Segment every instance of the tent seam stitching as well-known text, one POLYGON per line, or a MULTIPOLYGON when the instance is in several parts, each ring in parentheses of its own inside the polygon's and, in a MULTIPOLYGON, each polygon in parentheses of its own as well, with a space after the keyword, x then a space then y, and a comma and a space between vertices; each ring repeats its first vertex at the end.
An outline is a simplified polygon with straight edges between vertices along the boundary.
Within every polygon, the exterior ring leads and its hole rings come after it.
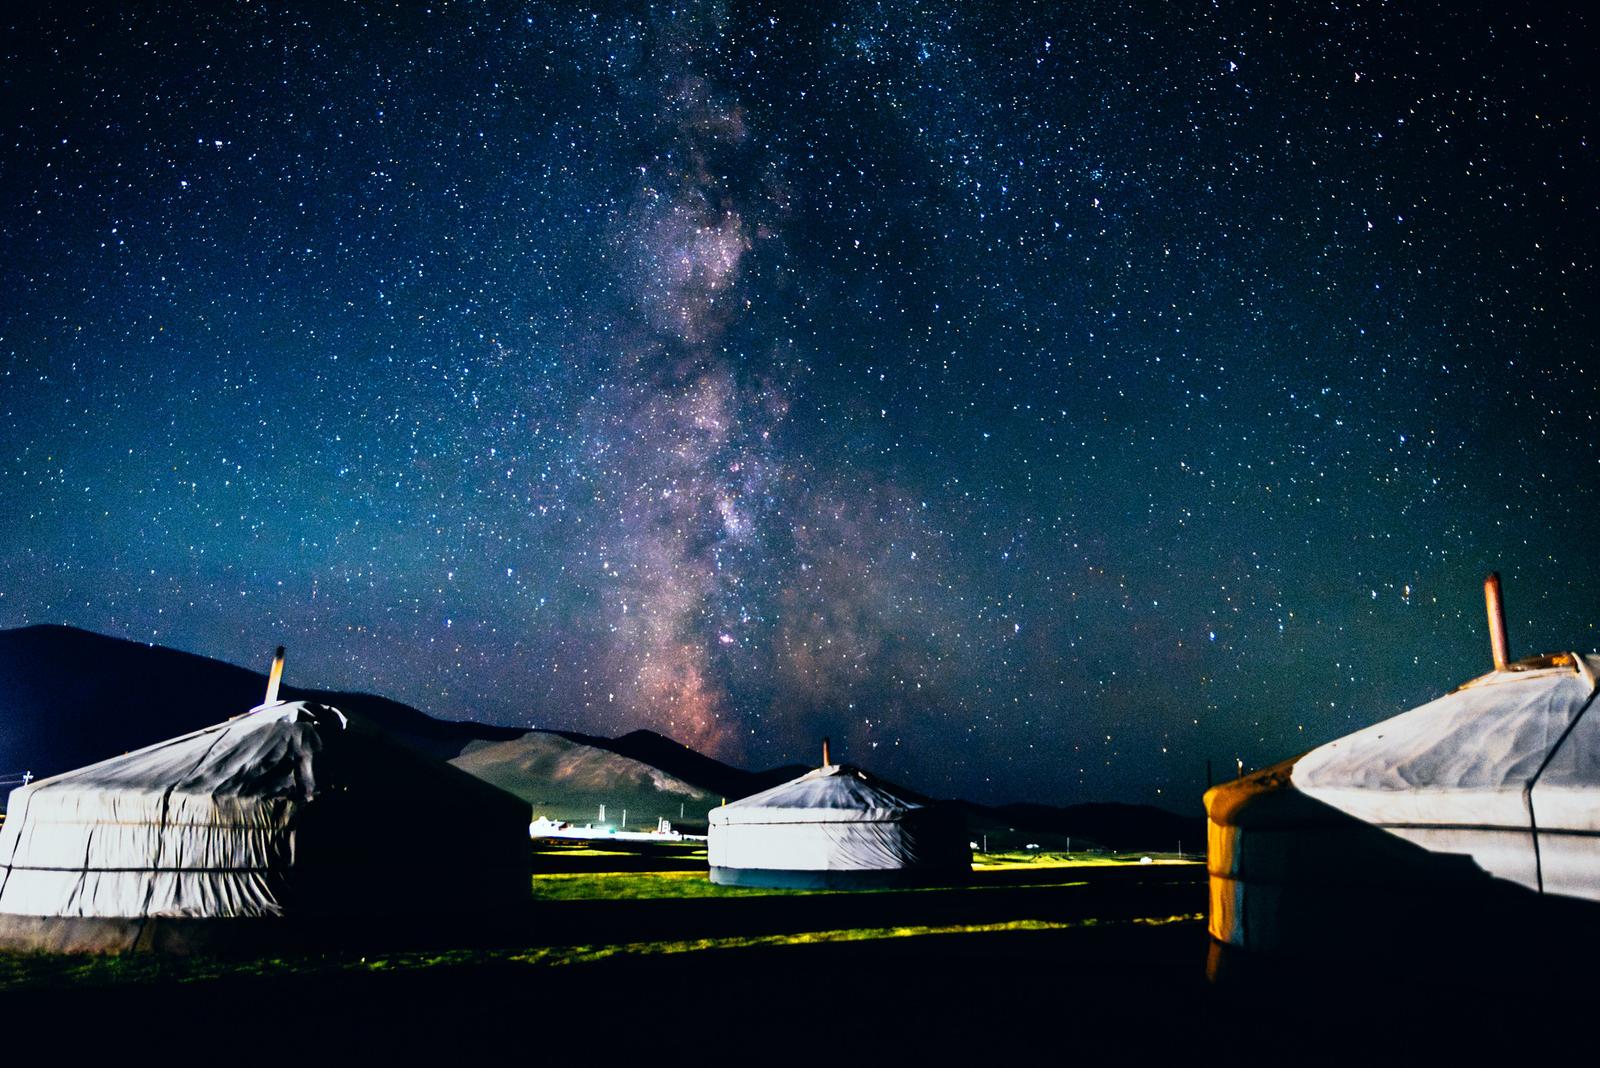
MULTIPOLYGON (((181 784, 201 766, 215 748, 231 731, 231 725, 217 732, 217 736, 183 776, 176 778, 163 792, 160 818, 157 827, 157 850, 152 871, 158 870, 160 861, 165 849, 165 835, 171 796, 181 784)), ((149 917, 148 909, 154 893, 155 883, 153 878, 148 885, 145 898, 138 917, 139 929, 134 940, 135 946, 141 940, 149 917)))
POLYGON ((1524 786, 1523 792, 1533 847, 1536 870, 1536 883, 1539 894, 1544 894, 1541 852, 1539 842, 1539 832, 1532 793, 1542 775, 1589 709, 1593 706, 1596 696, 1600 694, 1600 686, 1593 687, 1584 703, 1563 731, 1534 774, 1524 786))

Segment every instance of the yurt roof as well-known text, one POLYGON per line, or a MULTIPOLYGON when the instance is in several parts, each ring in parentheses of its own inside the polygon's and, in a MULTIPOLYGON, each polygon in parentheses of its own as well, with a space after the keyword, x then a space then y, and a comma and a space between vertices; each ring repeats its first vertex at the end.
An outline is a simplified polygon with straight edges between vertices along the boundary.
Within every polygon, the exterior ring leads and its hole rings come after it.
POLYGON ((1600 790, 1600 718, 1586 713, 1594 699, 1600 657, 1559 654, 1520 662, 1482 676, 1444 696, 1314 749, 1294 762, 1291 780, 1299 790, 1348 814, 1374 822, 1524 822, 1523 790, 1536 781, 1540 789, 1600 790))
POLYGON ((343 732, 349 720, 335 708, 298 700, 260 707, 228 721, 35 782, 27 788, 30 793, 84 790, 163 796, 196 794, 217 798, 313 797, 318 789, 313 774, 315 755, 322 750, 321 732, 343 732))
MULTIPOLYGON (((22 787, 13 793, 7 821, 0 829, 0 920, 12 916, 58 919, 224 918, 338 912, 354 907, 373 914, 427 903, 431 907, 526 894, 526 805, 515 797, 418 752, 328 706, 298 701, 266 704, 232 720, 22 787), (431 863, 397 881, 392 875, 392 855, 412 842, 427 842, 431 863), (458 865, 489 878, 463 881, 451 875, 458 865)), ((127 931, 109 931, 104 938, 89 931, 85 945, 120 946, 127 931)))
POLYGON ((519 799, 452 766, 429 757, 328 705, 300 700, 265 704, 221 723, 35 782, 12 792, 11 814, 23 816, 29 797, 59 795, 116 799, 106 818, 128 819, 152 805, 166 810, 149 818, 172 819, 180 808, 312 800, 353 774, 371 788, 373 774, 390 786, 404 784, 407 796, 425 797, 433 806, 490 805, 520 814, 526 807, 519 799))
POLYGON ((908 790, 883 781, 853 765, 833 764, 816 769, 788 782, 712 810, 713 822, 730 823, 883 821, 902 818, 906 813, 927 806, 926 800, 908 790))

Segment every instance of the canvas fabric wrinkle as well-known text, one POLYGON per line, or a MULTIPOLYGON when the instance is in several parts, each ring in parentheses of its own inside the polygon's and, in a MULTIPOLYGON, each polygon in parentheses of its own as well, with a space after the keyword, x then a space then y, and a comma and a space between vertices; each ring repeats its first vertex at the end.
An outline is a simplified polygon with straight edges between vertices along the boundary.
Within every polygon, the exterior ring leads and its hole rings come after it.
POLYGON ((1579 719, 1592 697, 1591 686, 1569 667, 1497 674, 1313 750, 1296 761, 1290 780, 1304 794, 1370 824, 1529 829, 1529 813, 1523 790, 1545 769, 1534 795, 1542 784, 1587 795, 1583 804, 1565 806, 1567 819, 1551 820, 1553 830, 1573 822, 1599 830, 1600 732, 1584 728, 1579 719), (1566 735, 1568 758, 1556 762, 1555 745, 1566 735))

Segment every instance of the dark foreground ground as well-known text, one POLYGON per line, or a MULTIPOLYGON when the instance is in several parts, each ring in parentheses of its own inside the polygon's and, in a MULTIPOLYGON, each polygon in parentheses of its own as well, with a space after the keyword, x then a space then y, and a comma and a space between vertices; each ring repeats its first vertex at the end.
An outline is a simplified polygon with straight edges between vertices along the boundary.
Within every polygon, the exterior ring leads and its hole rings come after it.
POLYGON ((1377 960, 1317 982, 1270 977, 1218 985, 1208 981, 1203 867, 1178 865, 980 874, 971 887, 867 894, 780 895, 695 899, 544 901, 472 948, 381 944, 270 962, 142 961, 76 970, 68 959, 13 961, 0 1002, 0 1057, 10 1064, 48 1054, 77 1063, 103 1051, 169 1063, 502 1063, 570 1058, 588 1063, 781 1063, 870 1059, 898 1063, 1238 1063, 1343 1064, 1514 1063, 1560 1055, 1592 1064, 1600 1031, 1592 984, 1557 996, 1521 997, 1505 975, 1422 976, 1414 961, 1377 960))

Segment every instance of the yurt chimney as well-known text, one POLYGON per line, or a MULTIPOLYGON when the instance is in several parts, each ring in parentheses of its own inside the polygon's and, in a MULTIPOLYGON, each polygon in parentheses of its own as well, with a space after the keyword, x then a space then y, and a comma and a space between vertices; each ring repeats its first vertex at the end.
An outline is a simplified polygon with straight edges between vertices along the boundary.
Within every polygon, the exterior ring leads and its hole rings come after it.
POLYGON ((265 698, 263 704, 270 705, 277 703, 279 699, 279 690, 283 672, 286 653, 285 647, 279 646, 276 650, 269 674, 265 698))
POLYGON ((1498 572, 1491 572, 1484 581, 1484 587, 1493 661, 1495 670, 1502 671, 1506 669, 1509 661, 1508 644, 1500 577, 1498 572))
POLYGON ((830 737, 824 736, 822 740, 822 766, 826 767, 831 765, 830 752, 830 737))

